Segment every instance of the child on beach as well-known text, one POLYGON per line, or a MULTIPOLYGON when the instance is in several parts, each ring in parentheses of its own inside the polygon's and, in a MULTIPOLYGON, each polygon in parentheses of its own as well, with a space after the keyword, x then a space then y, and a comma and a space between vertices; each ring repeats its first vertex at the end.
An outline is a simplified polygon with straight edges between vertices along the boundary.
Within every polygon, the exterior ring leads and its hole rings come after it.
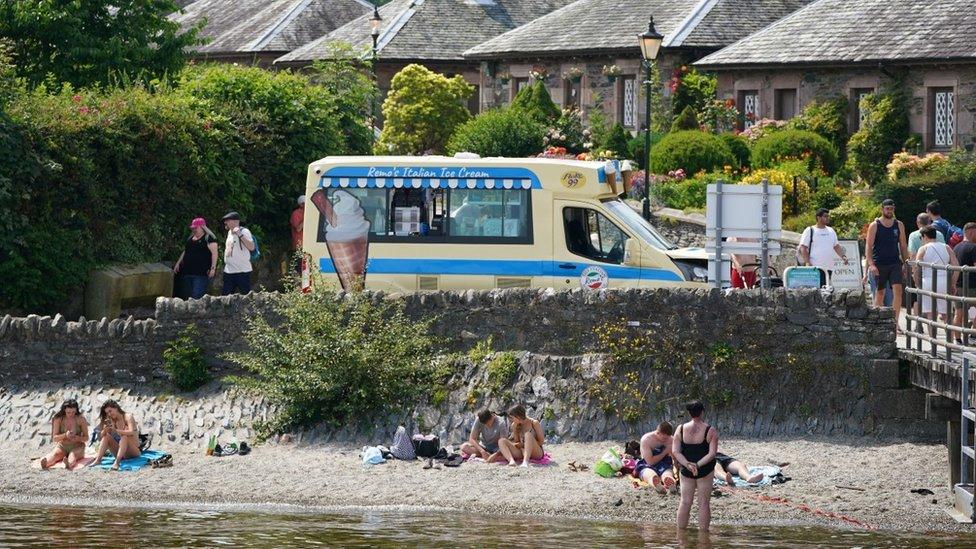
POLYGON ((542 427, 538 420, 527 417, 525 407, 520 404, 509 409, 507 413, 511 435, 509 439, 503 438, 499 439, 499 449, 503 456, 507 459, 510 466, 517 466, 517 460, 522 460, 522 466, 527 467, 531 459, 540 459, 544 456, 543 445, 544 439, 542 427))
POLYGON ((668 421, 662 421, 655 431, 644 434, 640 442, 640 458, 637 462, 634 471, 634 476, 650 484, 659 493, 664 494, 670 491, 674 492, 676 488, 676 483, 673 472, 672 447, 672 437, 674 433, 674 428, 668 421))
POLYGON ((52 441, 56 443, 55 449, 47 456, 41 459, 41 469, 47 469, 63 460, 65 469, 70 470, 75 465, 84 459, 85 447, 88 437, 89 424, 80 413, 77 401, 70 399, 63 402, 59 410, 52 418, 52 441))

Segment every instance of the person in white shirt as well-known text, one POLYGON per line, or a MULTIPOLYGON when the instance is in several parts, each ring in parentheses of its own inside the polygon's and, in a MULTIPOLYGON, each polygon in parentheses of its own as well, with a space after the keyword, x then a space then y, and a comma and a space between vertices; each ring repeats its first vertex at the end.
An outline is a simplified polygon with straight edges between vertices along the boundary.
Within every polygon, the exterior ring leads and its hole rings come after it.
POLYGON ((846 266, 848 259, 843 249, 839 244, 838 238, 834 229, 828 226, 829 218, 829 211, 825 208, 819 208, 816 213, 816 225, 807 227, 801 235, 799 250, 803 265, 820 267, 822 269, 821 276, 821 286, 826 286, 832 273, 835 257, 840 257, 846 266))
POLYGON ((240 226, 240 215, 232 210, 221 219, 228 233, 225 245, 222 295, 228 295, 236 292, 246 294, 251 291, 251 273, 253 269, 251 262, 251 252, 255 249, 254 238, 248 229, 240 226))

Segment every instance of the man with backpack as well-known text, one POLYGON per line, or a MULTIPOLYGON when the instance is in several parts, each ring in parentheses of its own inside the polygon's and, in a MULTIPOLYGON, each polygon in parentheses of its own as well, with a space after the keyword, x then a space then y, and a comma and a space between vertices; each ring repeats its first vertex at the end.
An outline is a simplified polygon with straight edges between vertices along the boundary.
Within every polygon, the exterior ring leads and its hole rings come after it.
POLYGON ((840 257, 846 265, 849 261, 843 248, 839 243, 837 235, 833 228, 828 226, 829 218, 829 210, 821 208, 816 211, 816 224, 805 229, 801 236, 800 243, 798 250, 802 265, 815 266, 821 268, 821 286, 827 285, 829 278, 832 274, 835 256, 840 257))
POLYGON ((885 286, 890 283, 893 291, 892 306, 895 312, 895 325, 896 333, 901 332, 899 323, 903 294, 903 278, 904 262, 910 257, 907 247, 907 237, 903 223, 895 218, 895 205, 893 200, 887 199, 882 202, 882 215, 869 225, 867 234, 865 251, 868 269, 876 277, 878 289, 875 293, 875 306, 881 307, 883 303, 885 286))
MULTIPOLYGON (((959 265, 965 267, 976 267, 976 223, 970 222, 963 227, 965 240, 954 248, 954 252, 958 260, 959 265)), ((976 272, 961 273, 957 280, 957 295, 969 298, 976 298, 976 272)), ((976 318, 971 315, 971 304, 962 304, 957 307, 955 313, 955 324, 962 327, 966 326, 968 317, 972 318, 971 327, 976 328, 976 318)), ((956 337, 958 342, 967 340, 970 345, 973 338, 964 338, 957 332, 956 337)))
POLYGON ((225 245, 222 295, 228 295, 235 292, 245 294, 251 292, 252 255, 258 253, 256 241, 251 232, 247 228, 240 226, 240 215, 232 210, 221 219, 228 233, 225 245))
POLYGON ((926 205, 926 212, 931 218, 931 223, 942 236, 945 243, 949 243, 952 233, 952 224, 941 216, 941 203, 937 200, 933 200, 926 205))

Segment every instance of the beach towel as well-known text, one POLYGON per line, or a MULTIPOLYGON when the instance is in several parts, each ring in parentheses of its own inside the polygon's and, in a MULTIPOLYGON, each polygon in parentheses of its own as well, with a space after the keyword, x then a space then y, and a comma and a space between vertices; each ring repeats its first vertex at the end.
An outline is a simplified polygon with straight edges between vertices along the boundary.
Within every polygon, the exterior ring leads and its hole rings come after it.
MULTIPOLYGON (((137 471, 148 466, 150 461, 169 455, 165 452, 154 450, 143 452, 139 457, 133 458, 123 459, 120 464, 120 471, 137 471)), ((100 463, 96 467, 109 471, 114 463, 114 457, 110 456, 105 456, 100 463)))
MULTIPOLYGON (((555 462, 549 453, 545 452, 541 458, 537 459, 530 459, 531 464, 539 466, 546 466, 555 465, 555 462)), ((481 462, 485 462, 485 460, 479 456, 462 453, 461 456, 465 461, 469 461, 473 463, 481 462)), ((497 461, 496 464, 507 465, 507 462, 503 461, 497 461)))
MULTIPOLYGON (((776 466, 754 466, 749 468, 749 472, 750 476, 755 473, 762 472, 764 476, 758 483, 749 483, 742 479, 737 475, 733 475, 733 480, 736 488, 762 487, 771 485, 774 478, 781 474, 781 469, 776 466)), ((725 480, 716 474, 714 478, 714 486, 727 486, 725 480)))

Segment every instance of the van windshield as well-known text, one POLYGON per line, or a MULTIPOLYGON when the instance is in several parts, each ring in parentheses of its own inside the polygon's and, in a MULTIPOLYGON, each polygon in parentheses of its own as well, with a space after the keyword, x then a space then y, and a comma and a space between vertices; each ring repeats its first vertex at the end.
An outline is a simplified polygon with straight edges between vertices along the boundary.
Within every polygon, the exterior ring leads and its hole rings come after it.
POLYGON ((610 199, 603 201, 604 206, 618 219, 627 225, 631 230, 648 243, 656 248, 663 250, 672 250, 678 248, 660 234, 640 215, 633 209, 622 201, 615 199, 610 199))

